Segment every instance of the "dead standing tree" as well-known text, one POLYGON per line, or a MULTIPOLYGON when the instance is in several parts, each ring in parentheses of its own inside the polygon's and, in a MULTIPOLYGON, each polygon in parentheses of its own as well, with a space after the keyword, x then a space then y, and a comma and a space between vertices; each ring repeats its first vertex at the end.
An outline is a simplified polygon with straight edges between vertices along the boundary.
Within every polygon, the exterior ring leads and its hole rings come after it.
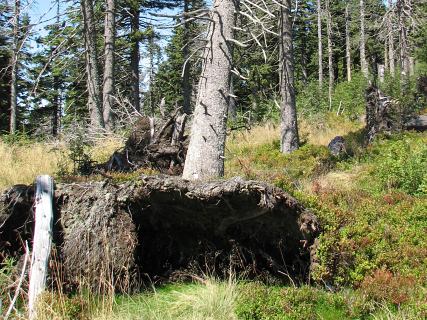
POLYGON ((215 0, 210 16, 210 22, 207 37, 207 42, 203 57, 204 61, 198 89, 198 95, 195 109, 190 141, 182 178, 194 180, 224 176, 224 154, 226 135, 226 124, 229 101, 230 73, 232 68, 233 30, 237 8, 237 2, 233 0, 215 0))
POLYGON ((13 45, 11 57, 11 76, 10 107, 10 133, 14 134, 16 130, 17 120, 17 97, 18 69, 19 49, 20 27, 19 23, 20 19, 20 0, 15 0, 13 20, 13 45))
POLYGON ((86 65, 88 97, 88 102, 91 126, 98 128, 104 128, 104 124, 102 112, 102 106, 100 88, 100 75, 98 65, 98 56, 96 44, 96 30, 95 26, 92 0, 81 0, 81 8, 83 16, 84 28, 84 38, 86 54, 86 65))
POLYGON ((291 0, 286 0, 284 5, 281 9, 281 24, 280 47, 280 68, 281 72, 280 76, 281 82, 280 88, 282 100, 281 111, 281 152, 288 153, 298 149, 299 144, 296 109, 294 81, 294 59, 293 54, 292 31, 291 4, 291 0))
POLYGON ((113 111, 115 86, 114 79, 114 68, 115 60, 114 56, 115 44, 115 0, 107 0, 106 3, 105 22, 104 29, 104 54, 105 58, 104 65, 103 92, 102 91, 103 99, 103 119, 106 129, 110 132, 114 127, 113 111))

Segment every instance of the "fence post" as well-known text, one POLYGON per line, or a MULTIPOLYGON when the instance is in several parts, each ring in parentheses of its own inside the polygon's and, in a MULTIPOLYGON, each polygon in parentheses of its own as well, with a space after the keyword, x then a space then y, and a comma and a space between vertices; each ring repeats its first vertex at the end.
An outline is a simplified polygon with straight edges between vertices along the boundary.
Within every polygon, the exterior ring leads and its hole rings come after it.
POLYGON ((38 295, 45 289, 47 273, 52 241, 53 215, 53 209, 52 205, 53 195, 53 178, 47 175, 37 176, 36 183, 35 218, 35 222, 32 253, 29 289, 29 319, 31 320, 36 319, 37 315, 36 308, 38 295))

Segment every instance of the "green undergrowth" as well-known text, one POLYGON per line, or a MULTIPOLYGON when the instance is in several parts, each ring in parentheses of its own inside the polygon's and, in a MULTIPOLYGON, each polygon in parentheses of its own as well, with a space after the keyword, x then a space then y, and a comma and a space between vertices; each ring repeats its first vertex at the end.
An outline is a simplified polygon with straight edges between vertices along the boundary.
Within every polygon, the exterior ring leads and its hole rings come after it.
POLYGON ((287 191, 316 213, 321 222, 322 229, 317 252, 317 262, 311 277, 318 283, 327 284, 335 289, 350 288, 361 290, 378 303, 386 302, 396 306, 408 304, 427 304, 425 300, 427 281, 427 187, 427 133, 410 132, 380 137, 369 146, 365 146, 363 141, 364 131, 357 131, 344 136, 348 142, 347 153, 338 158, 330 155, 326 147, 307 144, 288 156, 279 153, 279 140, 252 148, 247 147, 234 153, 227 162, 227 167, 231 175, 242 174, 248 178, 266 180, 287 191))
POLYGON ((126 320, 130 319, 163 320, 181 319, 190 320, 269 320, 354 319, 423 319, 427 315, 425 305, 409 304, 395 305, 382 301, 377 301, 366 291, 359 289, 355 290, 347 289, 333 292, 329 290, 313 286, 292 287, 270 286, 257 282, 253 282, 230 280, 218 280, 210 278, 196 283, 177 283, 159 287, 132 295, 115 295, 111 301, 109 297, 103 299, 98 297, 96 304, 87 305, 88 300, 84 296, 56 297, 55 303, 51 303, 44 313, 47 318, 66 319, 108 319, 126 320))

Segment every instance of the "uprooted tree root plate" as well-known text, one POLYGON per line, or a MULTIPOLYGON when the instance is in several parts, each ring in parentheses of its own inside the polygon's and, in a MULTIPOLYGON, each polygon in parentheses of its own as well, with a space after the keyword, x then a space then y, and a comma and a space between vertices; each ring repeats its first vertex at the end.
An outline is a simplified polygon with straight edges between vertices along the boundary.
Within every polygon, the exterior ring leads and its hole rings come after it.
MULTIPOLYGON (((238 270, 245 270, 249 276, 265 273, 284 279, 291 277, 303 280, 308 274, 313 243, 319 229, 316 217, 285 192, 264 182, 245 181, 240 178, 203 183, 196 183, 169 176, 142 176, 139 181, 117 185, 107 181, 78 184, 57 184, 55 194, 55 211, 54 238, 64 278, 70 283, 77 284, 84 279, 96 286, 107 280, 118 288, 122 288, 141 284, 145 277, 152 279, 169 279, 177 270, 181 270, 194 263, 211 268, 232 264, 238 270)), ((32 206, 34 191, 33 187, 20 185, 12 188, 0 196, 0 220, 2 243, 0 249, 3 255, 22 255, 22 245, 32 234, 32 206)))

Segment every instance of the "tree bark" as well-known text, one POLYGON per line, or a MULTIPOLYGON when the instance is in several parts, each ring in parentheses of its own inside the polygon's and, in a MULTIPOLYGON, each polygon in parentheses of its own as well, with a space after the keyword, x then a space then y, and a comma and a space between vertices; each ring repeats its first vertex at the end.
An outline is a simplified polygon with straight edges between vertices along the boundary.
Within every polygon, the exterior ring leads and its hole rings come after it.
POLYGON ((131 32, 132 36, 131 53, 131 60, 130 64, 131 68, 131 81, 132 103, 133 107, 138 111, 140 111, 140 99, 139 84, 140 80, 139 73, 139 63, 140 57, 139 48, 139 43, 140 39, 139 30, 140 15, 139 6, 135 4, 130 8, 131 20, 131 32))
POLYGON ((350 37, 349 22, 350 24, 349 13, 349 5, 347 2, 345 10, 345 21, 346 45, 346 59, 347 77, 347 81, 350 82, 351 80, 351 52, 350 37))
POLYGON ((389 68, 388 51, 388 39, 386 36, 384 43, 384 71, 387 72, 389 68))
MULTIPOLYGON (((184 21, 183 40, 184 45, 183 50, 183 57, 184 61, 183 70, 182 84, 183 104, 183 109, 186 114, 191 114, 192 110, 191 109, 191 93, 190 72, 191 64, 187 60, 189 57, 190 36, 188 18, 184 15, 185 23, 184 21)), ((189 11, 189 0, 184 0, 184 14, 190 12, 189 11)))
MULTIPOLYGON (((60 129, 61 109, 61 80, 58 74, 57 75, 55 71, 53 78, 53 88, 54 94, 52 104, 52 134, 55 138, 58 134, 60 129)), ((60 30, 60 1, 56 0, 57 9, 56 16, 56 22, 55 29, 58 33, 60 30)), ((56 45, 51 48, 52 53, 57 49, 56 45)), ((54 62, 54 68, 58 67, 56 62, 54 62)))
POLYGON ((194 115, 190 141, 184 168, 183 178, 192 180, 213 178, 224 175, 224 154, 226 135, 226 124, 229 101, 230 79, 230 73, 232 65, 232 47, 233 29, 235 22, 236 2, 232 0, 215 0, 213 5, 207 38, 207 43, 204 54, 204 63, 199 83, 198 94, 194 115))
POLYGON ((326 0, 326 4, 327 26, 327 32, 328 54, 328 62, 329 78, 328 91, 329 109, 333 108, 332 107, 332 95, 334 83, 334 77, 333 56, 332 34, 332 21, 331 14, 329 6, 329 0, 326 0))
POLYGON ((369 74, 368 65, 366 60, 365 39, 365 5, 364 0, 360 0, 360 58, 361 70, 364 76, 367 78, 369 74))
MULTIPOLYGON (((388 31, 388 51, 389 59, 388 57, 389 65, 389 70, 392 77, 394 77, 395 73, 395 67, 394 46, 394 36, 392 19, 390 15, 389 15, 387 23, 388 31)), ((388 4, 391 15, 391 11, 393 4, 392 0, 388 0, 388 4)))
POLYGON ((81 7, 83 15, 84 25, 84 35, 86 54, 86 69, 87 77, 88 101, 91 126, 98 128, 104 128, 104 123, 102 113, 102 106, 100 90, 100 75, 98 65, 98 56, 96 44, 96 31, 94 19, 92 0, 81 0, 81 7))
POLYGON ((291 4, 291 0, 286 0, 284 3, 284 7, 281 7, 281 24, 280 47, 280 76, 281 108, 281 153, 289 153, 299 148, 299 143, 296 108, 294 82, 294 59, 293 52, 292 31, 291 4))
POLYGON ((405 12, 403 12, 403 8, 404 4, 402 0, 396 2, 398 16, 399 36, 399 40, 400 62, 401 74, 405 77, 409 75, 409 66, 408 43, 408 37, 407 32, 405 12))
POLYGON ((11 54, 11 76, 10 99, 10 133, 13 134, 16 132, 17 120, 17 82, 18 68, 19 46, 19 32, 20 0, 15 0, 14 12, 13 21, 13 46, 11 54))
POLYGON ((321 0, 317 0, 317 19, 318 39, 318 76, 319 88, 321 89, 323 85, 323 60, 322 35, 322 23, 321 19, 322 15, 321 8, 321 0))
POLYGON ((104 27, 104 54, 105 58, 104 65, 103 94, 103 119, 107 130, 111 132, 114 127, 114 123, 113 112, 115 84, 114 79, 114 69, 115 61, 114 57, 115 43, 115 0, 106 0, 105 24, 104 27))

